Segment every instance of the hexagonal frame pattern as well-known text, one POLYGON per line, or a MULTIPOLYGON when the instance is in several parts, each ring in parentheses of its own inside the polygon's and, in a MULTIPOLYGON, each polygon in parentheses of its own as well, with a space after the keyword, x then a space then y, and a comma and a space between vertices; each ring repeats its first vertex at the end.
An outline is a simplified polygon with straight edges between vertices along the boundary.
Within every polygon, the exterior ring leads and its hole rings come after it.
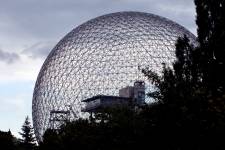
POLYGON ((119 12, 98 17, 83 24, 74 29, 63 38, 53 49, 45 61, 38 76, 34 90, 32 108, 33 123, 36 137, 40 141, 44 132, 48 128, 50 113, 51 110, 63 110, 67 109, 68 105, 72 107, 70 116, 73 119, 86 116, 81 110, 83 106, 82 100, 99 94, 108 95, 118 95, 119 89, 133 84, 135 80, 146 80, 140 70, 141 67, 148 67, 159 74, 162 69, 162 62, 171 65, 175 58, 175 43, 177 39, 185 34, 194 42, 195 36, 188 31, 183 27, 172 21, 162 17, 148 13, 132 12, 119 12))

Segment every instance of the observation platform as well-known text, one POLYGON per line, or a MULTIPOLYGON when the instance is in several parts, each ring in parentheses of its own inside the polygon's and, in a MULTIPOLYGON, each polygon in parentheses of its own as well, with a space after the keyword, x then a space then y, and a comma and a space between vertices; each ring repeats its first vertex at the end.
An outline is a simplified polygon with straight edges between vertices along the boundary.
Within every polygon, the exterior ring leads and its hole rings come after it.
POLYGON ((134 81, 134 86, 128 86, 119 90, 119 96, 118 96, 98 95, 81 101, 86 103, 86 107, 81 110, 83 112, 88 112, 92 113, 93 112, 97 112, 102 109, 112 107, 118 106, 119 107, 123 106, 140 105, 138 106, 145 104, 145 85, 144 81, 136 81, 135 83, 134 81))
POLYGON ((126 106, 131 104, 132 100, 132 98, 116 96, 99 95, 83 100, 84 101, 81 101, 86 103, 86 107, 83 109, 81 110, 84 112, 95 112, 101 109, 107 108, 115 106, 126 106))

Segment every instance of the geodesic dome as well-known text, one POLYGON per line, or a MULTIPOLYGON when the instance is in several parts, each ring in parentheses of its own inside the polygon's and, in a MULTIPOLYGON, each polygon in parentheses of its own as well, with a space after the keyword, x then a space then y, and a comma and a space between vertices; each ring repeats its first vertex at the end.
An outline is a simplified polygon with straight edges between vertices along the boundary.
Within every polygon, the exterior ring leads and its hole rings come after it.
MULTIPOLYGON (((40 141, 44 132, 48 127, 50 120, 50 112, 53 110, 67 110, 70 105, 70 117, 73 119, 86 116, 81 110, 84 104, 80 101, 99 94, 106 95, 118 95, 119 89, 133 84, 137 80, 142 80, 147 81, 139 69, 148 67, 159 74, 162 69, 162 62, 171 65, 175 58, 175 43, 177 39, 185 34, 194 42, 195 36, 188 31, 183 27, 174 22, 162 17, 148 13, 132 12, 119 12, 98 17, 83 24, 74 29, 63 38, 53 49, 45 61, 39 73, 34 90, 32 108, 33 123, 36 137, 40 141)), ((148 82, 145 83, 148 87, 148 82)))

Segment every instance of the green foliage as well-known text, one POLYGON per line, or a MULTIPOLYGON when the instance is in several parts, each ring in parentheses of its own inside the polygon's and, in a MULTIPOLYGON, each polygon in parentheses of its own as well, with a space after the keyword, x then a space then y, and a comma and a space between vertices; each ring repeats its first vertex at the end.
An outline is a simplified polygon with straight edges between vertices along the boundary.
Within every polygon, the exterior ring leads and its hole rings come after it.
POLYGON ((34 149, 36 145, 35 142, 34 133, 33 129, 31 125, 31 122, 29 121, 29 117, 27 116, 23 125, 21 129, 23 131, 19 134, 22 136, 21 145, 25 150, 30 150, 34 149))

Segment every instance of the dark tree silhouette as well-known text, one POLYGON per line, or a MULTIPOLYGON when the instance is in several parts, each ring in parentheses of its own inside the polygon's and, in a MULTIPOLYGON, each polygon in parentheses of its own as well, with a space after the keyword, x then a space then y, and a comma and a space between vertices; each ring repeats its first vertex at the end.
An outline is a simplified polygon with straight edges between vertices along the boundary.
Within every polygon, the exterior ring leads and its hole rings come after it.
POLYGON ((217 133, 219 131, 224 134, 225 126, 225 70, 224 72, 225 64, 225 5, 225 0, 215 0, 217 1, 209 0, 195 0, 197 15, 196 21, 198 28, 198 36, 199 46, 198 48, 199 60, 198 64, 202 74, 202 83, 206 91, 204 95, 208 97, 205 98, 208 104, 208 109, 211 113, 210 114, 210 118, 208 114, 208 125, 210 129, 215 129, 213 133, 217 133))
POLYGON ((49 150, 53 149, 55 150, 59 150, 63 149, 64 144, 62 143, 61 138, 58 133, 57 131, 50 129, 48 129, 45 133, 43 137, 43 141, 40 143, 39 148, 39 149, 44 150, 49 150))
POLYGON ((198 40, 200 45, 199 50, 200 55, 199 58, 199 62, 203 77, 203 82, 207 88, 210 94, 216 96, 220 96, 225 93, 225 71, 222 70, 225 68, 225 11, 225 0, 215 0, 217 1, 209 0, 195 0, 197 15, 196 21, 198 28, 198 40))
POLYGON ((33 129, 31 125, 31 122, 29 121, 29 117, 27 116, 23 125, 21 129, 23 131, 21 132, 20 133, 21 137, 22 135, 21 146, 26 150, 31 150, 35 148, 36 144, 35 141, 36 143, 35 139, 33 129))
POLYGON ((163 74, 162 78, 150 70, 145 70, 143 71, 152 83, 156 85, 156 91, 148 94, 158 101, 158 110, 156 114, 156 121, 162 130, 170 131, 174 131, 174 136, 180 137, 175 140, 179 141, 174 148, 184 149, 188 147, 190 149, 196 148, 203 149, 224 149, 225 145, 221 139, 224 139, 225 127, 225 88, 224 90, 225 82, 224 74, 225 48, 224 40, 225 34, 225 28, 224 24, 225 20, 225 15, 224 10, 225 8, 223 0, 214 1, 212 0, 195 0, 197 12, 198 37, 199 45, 195 48, 191 45, 186 37, 179 38, 176 45, 176 55, 177 59, 173 66, 173 70, 164 66, 163 74), (190 139, 188 144, 180 139, 186 139, 186 138, 190 139), (183 135, 176 134, 180 132, 183 135), (198 139, 198 142, 194 141, 198 139))
POLYGON ((12 150, 16 149, 16 140, 11 133, 10 129, 8 132, 4 132, 0 131, 0 147, 4 149, 5 150, 12 150))

